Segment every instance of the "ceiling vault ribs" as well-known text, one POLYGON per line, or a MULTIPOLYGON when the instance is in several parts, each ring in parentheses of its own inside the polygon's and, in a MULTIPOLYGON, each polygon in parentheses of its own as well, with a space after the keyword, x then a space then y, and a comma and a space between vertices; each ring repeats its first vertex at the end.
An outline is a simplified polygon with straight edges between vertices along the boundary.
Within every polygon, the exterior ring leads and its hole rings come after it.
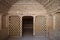
MULTIPOLYGON (((25 1, 23 0, 0 0, 0 13, 4 11, 8 11, 12 5, 18 1, 25 1), (2 11, 2 9, 3 9, 3 10, 2 11)), ((60 0, 32 0, 38 2, 44 6, 45 8, 49 7, 51 7, 49 6, 57 1, 60 1, 60 0)), ((28 1, 30 0, 26 0, 28 1)), ((59 3, 58 2, 58 4, 59 4, 59 3)), ((49 9, 50 8, 48 8, 48 9, 49 9)), ((47 9, 46 8, 46 10, 47 10, 47 9)))
POLYGON ((49 0, 49 2, 48 2, 44 5, 45 7, 50 5, 51 3, 52 5, 53 0, 49 0))
POLYGON ((11 6, 19 0, 1 0, 0 3, 0 14, 3 13, 1 14, 5 13, 3 14, 7 13, 11 6))

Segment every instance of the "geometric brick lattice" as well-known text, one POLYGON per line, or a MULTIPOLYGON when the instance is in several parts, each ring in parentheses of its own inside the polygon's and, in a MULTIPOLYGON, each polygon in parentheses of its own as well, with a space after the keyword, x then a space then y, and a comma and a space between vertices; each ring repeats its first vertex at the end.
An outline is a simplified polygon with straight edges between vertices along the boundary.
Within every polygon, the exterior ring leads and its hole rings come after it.
POLYGON ((20 36, 20 29, 21 31, 20 26, 20 17, 18 16, 9 16, 9 35, 12 36, 20 36))
POLYGON ((36 16, 35 22, 36 20, 35 24, 36 22, 35 27, 35 35, 38 36, 46 36, 46 20, 45 16, 36 16))

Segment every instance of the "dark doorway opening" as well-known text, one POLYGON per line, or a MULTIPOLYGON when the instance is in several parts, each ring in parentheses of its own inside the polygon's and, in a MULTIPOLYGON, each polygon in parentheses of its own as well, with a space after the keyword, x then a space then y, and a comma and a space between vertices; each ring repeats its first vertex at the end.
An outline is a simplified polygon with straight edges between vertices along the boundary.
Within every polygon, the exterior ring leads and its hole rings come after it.
POLYGON ((33 35, 33 17, 31 16, 23 16, 22 21, 22 29, 23 33, 22 31, 23 36, 32 35, 33 35))

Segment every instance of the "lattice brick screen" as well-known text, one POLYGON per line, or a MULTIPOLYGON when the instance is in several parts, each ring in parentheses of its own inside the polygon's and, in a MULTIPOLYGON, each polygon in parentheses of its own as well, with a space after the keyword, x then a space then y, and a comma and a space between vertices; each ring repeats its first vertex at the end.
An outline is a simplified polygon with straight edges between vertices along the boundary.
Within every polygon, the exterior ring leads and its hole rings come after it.
POLYGON ((12 36, 20 36, 20 17, 18 16, 10 16, 9 19, 9 35, 12 36))
POLYGON ((45 36, 46 34, 46 18, 43 16, 37 16, 35 22, 36 20, 35 27, 35 35, 38 36, 45 36))

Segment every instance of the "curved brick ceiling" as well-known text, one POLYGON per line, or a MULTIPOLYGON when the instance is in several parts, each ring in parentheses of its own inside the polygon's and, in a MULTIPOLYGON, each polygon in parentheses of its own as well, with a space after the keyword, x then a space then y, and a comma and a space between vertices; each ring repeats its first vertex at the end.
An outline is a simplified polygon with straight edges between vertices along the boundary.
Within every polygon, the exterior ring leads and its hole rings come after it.
POLYGON ((36 1, 32 0, 21 0, 23 1, 19 1, 12 5, 8 12, 8 14, 16 15, 20 15, 18 14, 23 15, 45 15, 47 13, 45 8, 42 6, 44 5, 42 5, 36 1))
POLYGON ((12 5, 18 1, 19 0, 1 0, 0 3, 0 13, 3 14, 7 14, 7 11, 10 9, 11 5, 12 5))
MULTIPOLYGON (((25 1, 23 0, 0 0, 0 14, 5 14, 6 13, 7 15, 7 11, 11 8, 12 5, 18 1, 25 1)), ((32 1, 36 1, 43 5, 45 8, 45 5, 49 4, 49 2, 56 1, 54 0, 34 0, 32 1)), ((59 0, 56 0, 57 1, 59 2, 59 0)), ((31 0, 29 0, 29 1, 30 1, 31 0)))
MULTIPOLYGON (((22 0, 0 0, 0 13, 6 13, 7 15, 7 11, 10 9, 11 5, 12 5, 18 1, 24 1, 22 0)), ((44 0, 42 1, 43 0, 40 0, 41 2, 42 4, 44 1, 44 0)), ((36 0, 38 3, 39 0, 36 0)), ((45 0, 46 1, 44 2, 48 1, 49 0, 45 0)), ((33 0, 33 1, 34 1, 34 0, 33 0)))

